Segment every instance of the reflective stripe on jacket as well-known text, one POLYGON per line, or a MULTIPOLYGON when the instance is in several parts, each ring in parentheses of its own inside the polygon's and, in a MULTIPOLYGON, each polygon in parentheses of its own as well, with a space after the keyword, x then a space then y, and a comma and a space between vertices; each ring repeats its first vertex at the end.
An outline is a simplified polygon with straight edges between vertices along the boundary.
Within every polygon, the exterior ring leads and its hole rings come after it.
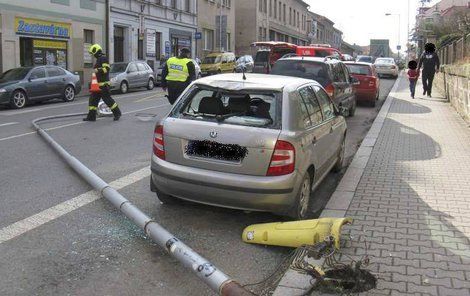
POLYGON ((175 81, 184 82, 188 80, 189 74, 188 68, 187 66, 188 62, 192 62, 191 60, 186 58, 182 59, 175 57, 171 57, 173 58, 168 59, 167 63, 168 71, 168 75, 166 76, 166 80, 169 81, 175 81))

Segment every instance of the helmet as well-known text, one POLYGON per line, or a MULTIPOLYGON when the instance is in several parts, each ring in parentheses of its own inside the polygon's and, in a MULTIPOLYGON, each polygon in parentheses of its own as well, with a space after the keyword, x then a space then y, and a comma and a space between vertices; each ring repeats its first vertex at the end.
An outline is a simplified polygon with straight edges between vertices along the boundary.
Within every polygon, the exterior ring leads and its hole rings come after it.
POLYGON ((94 45, 90 46, 89 50, 88 50, 90 54, 94 55, 98 52, 103 50, 102 49, 100 45, 98 44, 92 44, 94 45))

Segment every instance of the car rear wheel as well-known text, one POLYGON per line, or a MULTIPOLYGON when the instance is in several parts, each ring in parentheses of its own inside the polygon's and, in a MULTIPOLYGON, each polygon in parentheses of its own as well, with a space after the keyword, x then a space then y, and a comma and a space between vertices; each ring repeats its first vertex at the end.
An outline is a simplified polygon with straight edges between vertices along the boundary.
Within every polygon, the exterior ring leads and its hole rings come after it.
POLYGON ((66 102, 70 102, 74 101, 75 97, 75 90, 73 86, 69 85, 67 85, 64 90, 63 98, 61 99, 66 102))
POLYGON ((24 91, 20 90, 15 90, 17 91, 14 91, 10 100, 10 106, 15 109, 19 109, 24 108, 27 102, 27 97, 24 91))
POLYGON ((120 91, 123 95, 124 94, 128 92, 128 83, 126 81, 122 81, 124 82, 121 82, 120 87, 120 91))
POLYGON ((307 172, 305 175, 303 180, 302 180, 300 189, 296 199, 296 203, 291 213, 290 214, 293 218, 301 220, 306 218, 308 214, 309 204, 311 192, 312 181, 309 173, 307 172))
POLYGON ((151 77, 148 82, 147 87, 148 90, 152 90, 154 87, 155 86, 154 81, 151 77))

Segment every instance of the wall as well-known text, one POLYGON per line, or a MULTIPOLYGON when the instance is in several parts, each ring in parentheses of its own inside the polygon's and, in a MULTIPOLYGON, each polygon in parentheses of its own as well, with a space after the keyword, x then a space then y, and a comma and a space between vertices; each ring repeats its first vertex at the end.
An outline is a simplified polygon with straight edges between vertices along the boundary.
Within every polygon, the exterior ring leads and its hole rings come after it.
POLYGON ((451 65, 445 65, 441 67, 441 72, 436 75, 434 86, 443 94, 444 94, 451 104, 456 110, 466 121, 470 123, 470 62, 465 64, 451 65))
POLYGON ((235 49, 237 55, 248 54, 252 54, 250 44, 257 40, 257 23, 256 21, 258 8, 257 1, 249 0, 236 0, 232 1, 232 5, 235 5, 236 9, 236 21, 235 25, 236 37, 236 44, 235 49))

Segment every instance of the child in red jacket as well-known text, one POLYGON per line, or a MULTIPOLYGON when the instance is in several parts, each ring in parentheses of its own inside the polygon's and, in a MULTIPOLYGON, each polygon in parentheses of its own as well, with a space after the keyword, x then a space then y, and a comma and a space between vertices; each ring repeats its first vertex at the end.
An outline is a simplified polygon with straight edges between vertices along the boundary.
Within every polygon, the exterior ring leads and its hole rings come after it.
POLYGON ((417 70, 417 63, 415 60, 411 60, 408 64, 408 69, 407 73, 409 80, 409 85, 412 99, 413 98, 414 100, 415 96, 415 91, 416 85, 419 75, 419 70, 417 70))

